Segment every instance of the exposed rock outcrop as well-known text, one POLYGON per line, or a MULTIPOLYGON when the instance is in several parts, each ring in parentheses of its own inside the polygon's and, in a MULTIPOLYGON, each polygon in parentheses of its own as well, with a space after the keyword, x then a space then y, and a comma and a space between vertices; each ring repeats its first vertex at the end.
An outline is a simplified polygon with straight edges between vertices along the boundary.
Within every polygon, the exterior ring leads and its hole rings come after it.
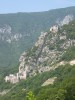
MULTIPOLYGON (((39 37, 37 42, 35 43, 34 47, 33 47, 29 50, 27 52, 23 52, 21 56, 20 55, 19 64, 19 70, 17 74, 15 75, 11 75, 10 73, 10 75, 5 77, 5 81, 7 82, 8 81, 12 83, 15 83, 20 81, 18 80, 25 79, 28 77, 31 77, 37 75, 38 73, 42 73, 48 71, 55 70, 55 69, 59 67, 57 66, 64 65, 65 65, 65 62, 62 62, 58 63, 60 59, 61 59, 63 55, 66 51, 67 48, 71 46, 75 46, 75 40, 73 39, 71 39, 67 38, 67 34, 65 30, 64 30, 59 33, 59 27, 61 31, 61 28, 59 26, 55 25, 52 27, 51 27, 49 32, 41 32, 41 33, 40 37, 39 37)), ((70 62, 70 65, 74 64, 75 62, 73 61, 74 62, 70 62)))

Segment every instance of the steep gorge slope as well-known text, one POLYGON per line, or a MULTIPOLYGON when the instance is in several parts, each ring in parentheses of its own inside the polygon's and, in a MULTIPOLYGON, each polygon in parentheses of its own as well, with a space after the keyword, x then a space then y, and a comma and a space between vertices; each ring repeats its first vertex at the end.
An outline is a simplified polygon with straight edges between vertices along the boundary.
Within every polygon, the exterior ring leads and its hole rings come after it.
MULTIPOLYGON (((0 99, 3 100, 7 99, 8 100, 18 100, 23 99, 21 100, 26 100, 26 95, 30 90, 33 91, 36 97, 36 100, 59 100, 57 99, 61 100, 62 97, 62 100, 75 100, 75 20, 74 20, 67 25, 65 25, 60 27, 56 26, 51 27, 49 32, 42 32, 38 40, 35 44, 29 51, 25 52, 21 55, 20 60, 19 58, 20 64, 23 66, 18 66, 24 69, 23 70, 27 67, 27 79, 22 81, 21 81, 15 85, 14 86, 14 87, 10 89, 10 93, 9 91, 6 95, 0 96, 0 99), (51 82, 52 80, 52 83, 47 84, 47 82, 51 82), (50 70, 49 68, 54 68, 50 70), (31 77, 32 76, 34 77, 31 77)), ((8 87, 7 87, 4 89, 8 89, 8 87)), ((7 84, 9 84, 8 82, 7 84)))
POLYGON ((73 15, 74 18, 75 16, 75 7, 68 7, 70 8, 66 8, 53 10, 43 12, 31 13, 24 13, 8 14, 0 14, 0 67, 9 67, 7 66, 11 67, 12 65, 12 67, 16 66, 17 63, 18 65, 18 59, 21 54, 24 50, 27 50, 34 45, 35 42, 40 34, 41 31, 45 31, 49 29, 50 26, 56 24, 54 23, 59 23, 60 21, 64 19, 65 16, 69 15, 73 15))
POLYGON ((20 58, 19 60, 20 64, 19 66, 19 70, 24 71, 24 69, 25 69, 27 76, 34 76, 38 73, 41 73, 47 71, 53 70, 58 67, 54 64, 56 64, 62 61, 67 61, 74 60, 75 58, 74 52, 75 48, 75 36, 74 38, 75 32, 75 20, 74 22, 70 22, 69 25, 65 25, 60 27, 61 26, 57 27, 59 26, 54 26, 50 28, 50 32, 42 32, 38 40, 32 48, 28 51, 23 53, 20 58))

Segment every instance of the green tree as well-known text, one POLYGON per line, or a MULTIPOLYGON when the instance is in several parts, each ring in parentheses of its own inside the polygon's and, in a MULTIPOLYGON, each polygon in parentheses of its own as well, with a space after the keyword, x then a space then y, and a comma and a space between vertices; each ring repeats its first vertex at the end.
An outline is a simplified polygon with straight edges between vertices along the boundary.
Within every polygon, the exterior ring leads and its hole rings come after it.
POLYGON ((29 93, 28 92, 26 98, 27 96, 27 100, 36 100, 36 99, 33 93, 32 92, 31 90, 29 93))
POLYGON ((58 94, 57 92, 56 99, 54 100, 65 100, 65 96, 67 92, 66 90, 60 89, 59 88, 58 94))

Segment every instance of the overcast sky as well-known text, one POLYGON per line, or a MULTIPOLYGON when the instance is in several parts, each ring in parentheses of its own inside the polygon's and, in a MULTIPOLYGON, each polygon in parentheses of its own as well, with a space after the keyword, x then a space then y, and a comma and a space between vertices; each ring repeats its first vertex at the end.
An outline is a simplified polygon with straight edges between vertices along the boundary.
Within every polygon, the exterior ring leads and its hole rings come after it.
POLYGON ((0 13, 8 13, 23 12, 33 12, 46 11, 51 9, 62 8, 70 6, 75 6, 75 0, 0 0, 0 13))

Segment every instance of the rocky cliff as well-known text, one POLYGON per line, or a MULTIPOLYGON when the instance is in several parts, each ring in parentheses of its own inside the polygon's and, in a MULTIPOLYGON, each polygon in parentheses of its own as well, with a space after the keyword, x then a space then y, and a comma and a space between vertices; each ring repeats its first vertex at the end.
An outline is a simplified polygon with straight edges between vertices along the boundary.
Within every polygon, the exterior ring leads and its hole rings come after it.
MULTIPOLYGON (((71 47, 75 46, 75 39, 72 38, 68 36, 68 32, 67 31, 64 27, 65 27, 70 23, 65 23, 65 25, 63 26, 55 25, 50 28, 49 32, 41 32, 41 34, 34 46, 29 50, 27 52, 23 52, 21 56, 20 55, 19 64, 19 69, 18 73, 14 76, 13 74, 12 76, 12 80, 14 80, 13 83, 14 83, 18 82, 20 78, 21 79, 26 79, 27 77, 31 77, 37 75, 38 73, 42 73, 48 71, 56 69, 59 65, 62 65, 66 62, 62 62, 62 58, 68 48, 71 47), (15 77, 17 81, 15 82, 15 77)), ((5 77, 6 82, 9 81, 10 81, 11 77, 10 79, 11 75, 5 77)), ((71 26, 73 25, 75 24, 71 24, 71 26)))
POLYGON ((13 14, 0 14, 0 66, 1 68, 5 67, 14 68, 18 65, 18 60, 23 51, 27 50, 32 47, 37 39, 40 35, 41 31, 45 31, 44 32, 48 30, 51 26, 56 24, 56 23, 62 26, 63 25, 66 23, 67 24, 68 24, 70 20, 71 21, 72 21, 74 17, 75 19, 75 7, 70 7, 66 8, 58 9, 42 12, 37 12, 33 13, 35 12, 29 13, 21 13, 21 12, 13 14))

